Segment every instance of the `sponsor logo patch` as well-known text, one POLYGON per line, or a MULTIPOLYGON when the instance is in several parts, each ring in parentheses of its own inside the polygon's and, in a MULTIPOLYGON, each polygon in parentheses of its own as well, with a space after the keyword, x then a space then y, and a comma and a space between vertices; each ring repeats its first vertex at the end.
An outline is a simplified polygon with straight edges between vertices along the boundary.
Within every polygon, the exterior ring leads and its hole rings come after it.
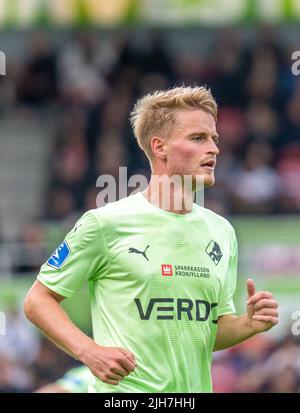
POLYGON ((163 264, 161 265, 162 275, 165 276, 171 276, 173 275, 172 266, 173 265, 163 264))
POLYGON ((61 268, 69 256, 71 251, 68 245, 67 241, 63 241, 59 246, 53 253, 47 262, 48 265, 58 270, 61 268))

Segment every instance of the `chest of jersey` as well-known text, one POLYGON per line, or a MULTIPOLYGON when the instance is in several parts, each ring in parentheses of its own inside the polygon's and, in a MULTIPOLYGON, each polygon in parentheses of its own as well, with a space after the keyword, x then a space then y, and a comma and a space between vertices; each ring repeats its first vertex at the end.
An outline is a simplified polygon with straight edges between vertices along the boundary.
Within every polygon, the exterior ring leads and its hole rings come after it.
POLYGON ((147 223, 142 225, 119 225, 115 227, 114 233, 110 233, 106 240, 109 246, 110 256, 109 272, 105 278, 109 284, 110 291, 115 288, 116 292, 122 290, 132 293, 132 300, 141 320, 147 320, 154 317, 158 320, 171 320, 184 318, 192 321, 204 321, 209 317, 216 318, 218 301, 227 270, 230 252, 229 243, 224 234, 215 232, 208 227, 192 222, 180 225, 176 222, 172 223, 168 222, 147 223))

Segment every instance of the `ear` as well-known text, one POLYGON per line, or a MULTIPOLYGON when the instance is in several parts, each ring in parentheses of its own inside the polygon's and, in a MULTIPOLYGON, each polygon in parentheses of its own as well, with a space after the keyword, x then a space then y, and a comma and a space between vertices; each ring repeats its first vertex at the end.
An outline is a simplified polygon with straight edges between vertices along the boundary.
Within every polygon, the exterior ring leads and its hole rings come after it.
POLYGON ((166 140, 160 137, 156 136, 153 136, 151 140, 151 148, 153 153, 155 157, 162 159, 165 159, 167 156, 167 147, 166 140))

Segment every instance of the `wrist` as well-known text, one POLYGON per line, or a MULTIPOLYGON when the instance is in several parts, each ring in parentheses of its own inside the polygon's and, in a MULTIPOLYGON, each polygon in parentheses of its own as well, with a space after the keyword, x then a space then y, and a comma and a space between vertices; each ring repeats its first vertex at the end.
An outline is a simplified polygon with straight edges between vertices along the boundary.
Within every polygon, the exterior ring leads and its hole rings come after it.
POLYGON ((253 324, 253 320, 247 315, 249 314, 245 314, 243 317, 243 322, 245 326, 247 333, 248 331, 249 338, 256 334, 257 334, 257 332, 253 324))
POLYGON ((89 337, 87 337, 83 340, 81 340, 76 343, 76 347, 74 350, 74 352, 75 358, 84 364, 86 364, 87 358, 87 356, 91 353, 92 349, 92 348, 95 344, 95 342, 89 337))

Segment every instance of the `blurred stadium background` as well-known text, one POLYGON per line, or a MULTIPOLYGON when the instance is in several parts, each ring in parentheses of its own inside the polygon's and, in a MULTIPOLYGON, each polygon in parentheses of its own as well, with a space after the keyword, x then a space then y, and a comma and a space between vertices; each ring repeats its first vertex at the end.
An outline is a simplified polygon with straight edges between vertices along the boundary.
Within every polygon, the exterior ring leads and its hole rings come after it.
MULTIPOLYGON (((300 392, 300 329, 296 324, 296 312, 300 310, 300 77, 292 74, 292 52, 300 49, 300 4, 298 0, 113 0, 0 0, 0 49, 6 54, 6 75, 0 77, 0 311, 6 322, 6 335, 0 335, 0 392, 30 392, 44 384, 57 379, 76 363, 40 335, 24 318, 22 308, 23 300, 41 265, 60 242, 83 212, 96 206, 96 178, 102 174, 110 174, 118 178, 119 166, 127 166, 129 175, 139 173, 149 177, 148 162, 136 146, 128 120, 129 113, 136 98, 149 91, 178 85, 207 84, 212 90, 220 106, 218 129, 221 138, 221 155, 218 162, 216 186, 206 192, 205 206, 227 217, 236 229, 240 248, 239 279, 235 302, 239 312, 245 311, 245 278, 253 276, 258 288, 271 290, 280 302, 280 323, 275 329, 229 350, 215 353, 213 372, 215 392, 300 392)), ((87 292, 83 291, 64 304, 72 319, 87 333, 91 333, 87 292)))

